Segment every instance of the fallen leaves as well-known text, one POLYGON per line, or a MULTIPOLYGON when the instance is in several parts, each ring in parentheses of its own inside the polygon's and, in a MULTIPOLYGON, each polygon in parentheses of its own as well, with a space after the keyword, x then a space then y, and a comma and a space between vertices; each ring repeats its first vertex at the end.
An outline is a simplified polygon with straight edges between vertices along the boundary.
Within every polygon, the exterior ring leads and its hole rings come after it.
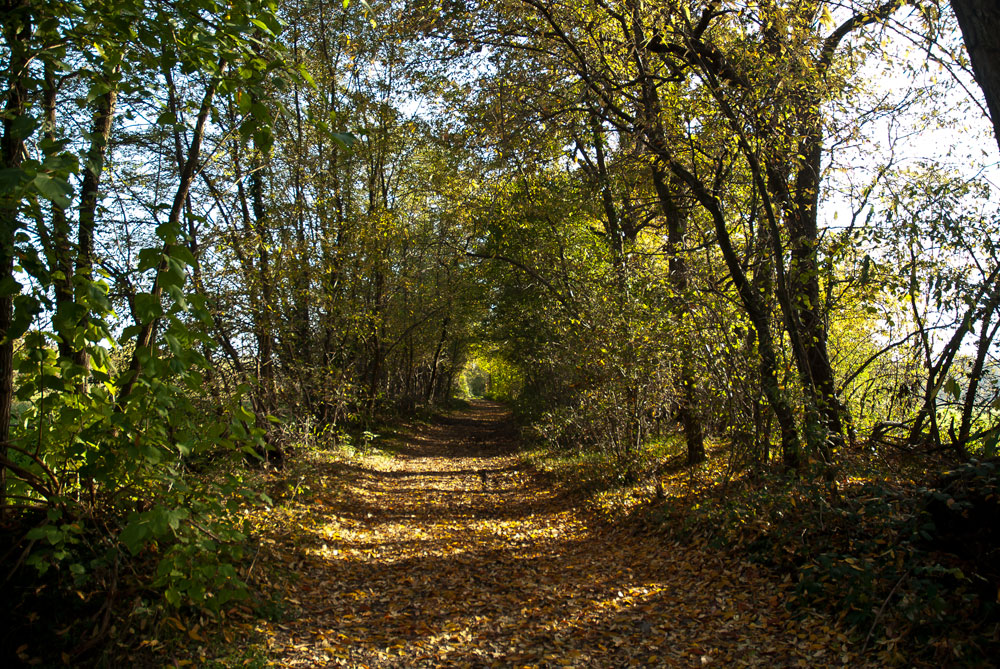
MULTIPOLYGON (((280 565, 293 565, 294 571, 281 581, 285 614, 280 621, 256 623, 273 662, 281 666, 409 667, 414 666, 580 667, 603 666, 865 666, 833 622, 815 615, 793 619, 785 608, 791 585, 697 542, 686 543, 596 520, 594 511, 522 465, 515 452, 502 408, 483 402, 472 409, 416 431, 400 443, 397 458, 346 458, 322 453, 309 464, 305 486, 317 493, 287 500, 256 522, 265 531, 272 571, 280 579, 280 565), (482 486, 480 470, 489 471, 489 488, 482 486)), ((628 497, 597 499, 603 515, 644 502, 631 492, 628 497)))

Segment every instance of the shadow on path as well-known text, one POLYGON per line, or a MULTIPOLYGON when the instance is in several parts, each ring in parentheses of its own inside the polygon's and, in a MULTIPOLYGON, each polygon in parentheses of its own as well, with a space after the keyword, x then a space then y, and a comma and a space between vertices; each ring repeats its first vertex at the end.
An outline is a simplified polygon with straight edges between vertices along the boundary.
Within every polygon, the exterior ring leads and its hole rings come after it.
POLYGON ((274 513, 274 549, 297 574, 287 594, 288 619, 264 625, 271 657, 281 666, 409 667, 638 666, 865 666, 845 649, 811 642, 810 626, 831 624, 822 620, 791 620, 783 607, 789 585, 774 582, 747 564, 634 530, 591 526, 575 497, 565 494, 518 461, 516 431, 502 405, 481 401, 407 435, 394 458, 374 457, 346 461, 320 459, 310 467, 308 485, 314 494, 274 513))

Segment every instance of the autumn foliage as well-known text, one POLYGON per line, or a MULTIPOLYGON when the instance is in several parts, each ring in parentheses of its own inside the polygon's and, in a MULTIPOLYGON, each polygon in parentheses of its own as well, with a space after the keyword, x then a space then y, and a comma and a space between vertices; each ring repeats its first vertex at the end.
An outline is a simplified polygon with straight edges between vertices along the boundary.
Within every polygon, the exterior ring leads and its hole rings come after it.
POLYGON ((1000 443, 1000 246, 996 190, 997 8, 982 0, 660 0, 446 0, 439 2, 384 0, 0 0, 0 562, 5 608, 0 650, 7 663, 82 665, 607 666, 982 666, 997 653, 997 448, 1000 443))

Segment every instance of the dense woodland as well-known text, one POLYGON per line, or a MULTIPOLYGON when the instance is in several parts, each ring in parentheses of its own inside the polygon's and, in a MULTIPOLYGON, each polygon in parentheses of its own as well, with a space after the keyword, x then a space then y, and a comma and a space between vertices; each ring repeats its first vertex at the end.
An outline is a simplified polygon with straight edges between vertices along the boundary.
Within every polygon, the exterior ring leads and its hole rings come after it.
MULTIPOLYGON (((910 563, 885 577, 871 572, 876 608, 899 587, 944 589, 939 621, 966 610, 961 622, 996 640, 998 474, 993 470, 1000 434, 1000 236, 996 175, 1000 128, 1000 11, 991 0, 444 0, 437 2, 290 0, 2 0, 0 175, 0 527, 4 586, 11 598, 87 596, 90 625, 62 643, 68 659, 91 657, 109 636, 110 620, 141 599, 150 617, 180 610, 218 611, 249 594, 236 569, 253 541, 239 520, 246 507, 269 502, 252 480, 260 468, 278 472, 311 445, 369 443, 387 421, 484 392, 514 407, 525 438, 554 452, 601 459, 616 486, 649 480, 670 463, 696 468, 707 458, 726 463, 726 479, 810 486, 824 505, 850 504, 848 480, 877 486, 859 497, 888 499, 878 484, 904 460, 923 518, 950 511, 990 539, 965 555, 980 570, 965 574, 945 561, 919 578, 910 563)), ((862 606, 861 637, 873 626, 871 606, 862 606)))

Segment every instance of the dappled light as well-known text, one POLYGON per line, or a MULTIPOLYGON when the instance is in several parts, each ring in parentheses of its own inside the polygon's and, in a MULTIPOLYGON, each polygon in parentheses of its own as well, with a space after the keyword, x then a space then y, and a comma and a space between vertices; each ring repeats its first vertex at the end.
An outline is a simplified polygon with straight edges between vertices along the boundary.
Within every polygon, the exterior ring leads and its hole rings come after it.
POLYGON ((257 626, 271 655, 283 666, 344 666, 403 667, 420 665, 527 666, 657 665, 788 666, 805 657, 811 666, 865 664, 849 651, 846 638, 823 622, 793 619, 783 605, 791 584, 768 578, 761 569, 691 545, 603 523, 582 509, 571 491, 552 487, 510 454, 509 417, 499 406, 479 401, 469 409, 423 426, 413 426, 387 446, 396 456, 359 458, 347 469, 321 452, 304 468, 307 491, 285 501, 277 515, 257 518, 268 538, 271 562, 294 566, 294 579, 276 572, 274 586, 289 605, 285 620, 257 626), (329 485, 331 470, 344 479, 337 486, 329 485), (488 471, 486 485, 476 473, 488 471))
POLYGON ((997 0, 0 0, 0 599, 0 666, 113 667, 906 667, 992 667, 1000 655, 1000 8, 997 0))

